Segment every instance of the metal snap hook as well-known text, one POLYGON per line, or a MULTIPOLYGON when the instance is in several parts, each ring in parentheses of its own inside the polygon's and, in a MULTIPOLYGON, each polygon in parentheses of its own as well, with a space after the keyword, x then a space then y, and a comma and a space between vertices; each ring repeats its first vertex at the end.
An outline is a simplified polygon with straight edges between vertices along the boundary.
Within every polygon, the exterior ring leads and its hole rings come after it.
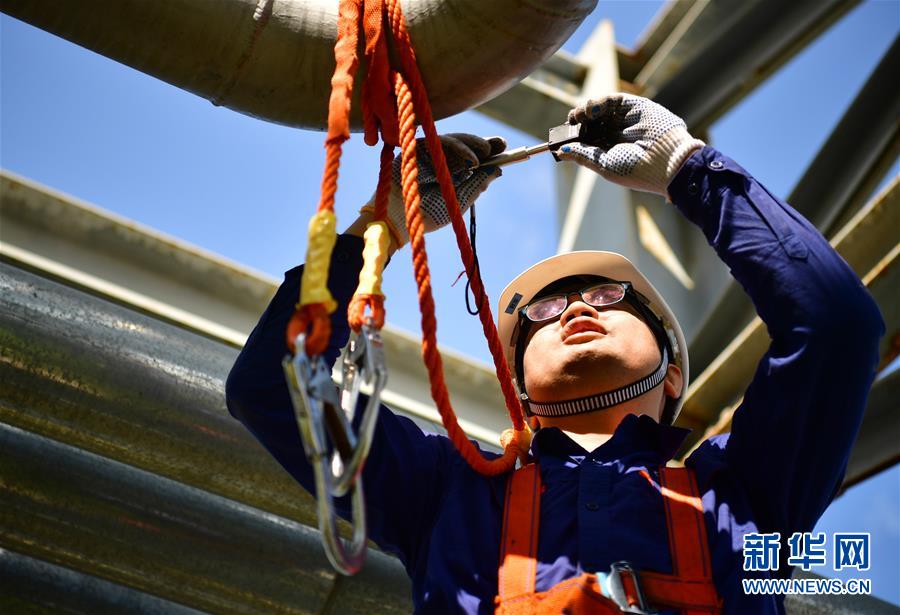
MULTIPOLYGON (((358 450, 358 443, 339 399, 337 388, 331 379, 330 371, 321 356, 311 358, 302 349, 293 356, 287 355, 282 363, 288 385, 296 420, 307 458, 312 467, 315 480, 318 520, 326 555, 335 569, 342 574, 351 575, 359 571, 366 557, 367 530, 363 487, 358 475, 364 456, 354 463, 358 450), (344 493, 349 493, 351 500, 351 523, 353 531, 349 544, 340 538, 337 528, 337 513, 334 505, 335 479, 329 459, 330 455, 342 455, 351 460, 351 464, 345 467, 342 476, 346 475, 344 493), (348 468, 355 471, 351 478, 347 473, 348 468), (329 442, 333 444, 334 452, 329 452, 329 442)), ((295 348, 305 349, 305 333, 301 333, 295 340, 295 348)))
POLYGON ((355 412, 362 383, 371 386, 371 390, 359 424, 359 429, 352 455, 343 457, 343 470, 333 478, 332 493, 336 496, 344 495, 357 479, 369 452, 380 406, 381 395, 387 380, 387 370, 383 352, 383 345, 379 330, 374 327, 370 321, 353 337, 345 350, 342 361, 342 380, 340 396, 341 404, 345 416, 352 417, 355 412))

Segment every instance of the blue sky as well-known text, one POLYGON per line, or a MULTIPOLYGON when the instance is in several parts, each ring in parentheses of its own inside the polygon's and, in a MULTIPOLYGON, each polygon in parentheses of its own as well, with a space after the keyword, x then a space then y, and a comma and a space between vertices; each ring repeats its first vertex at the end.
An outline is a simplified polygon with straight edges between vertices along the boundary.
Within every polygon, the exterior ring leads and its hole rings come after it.
MULTIPOLYGON (((237 114, 2 15, 0 27, 0 166, 215 252, 277 278, 304 258, 306 221, 317 203, 323 157, 323 133, 285 128, 237 114)), ((864 1, 712 127, 710 142, 741 163, 777 194, 787 195, 899 30, 900 6, 896 0, 864 1)), ((495 299, 507 281, 535 261, 554 253, 557 238, 553 162, 549 157, 539 157, 509 168, 479 202, 479 255, 488 294, 495 299)), ((849 492, 834 503, 818 526, 820 531, 872 531, 874 563, 870 572, 877 595, 900 604, 900 473, 897 466, 849 492)), ((438 315, 438 333, 441 343, 481 360, 490 359, 477 320, 465 312, 462 283, 450 287, 462 268, 451 232, 427 236, 438 315)), ((374 187, 378 153, 355 138, 345 148, 336 209, 341 229, 350 223, 374 187)), ((662 3, 646 1, 602 2, 564 47, 575 53, 601 17, 613 19, 618 42, 630 47, 662 3)), ((418 309, 408 249, 397 254, 386 274, 387 310, 390 323, 418 334, 418 309)), ((535 143, 534 139, 471 111, 439 122, 439 131, 505 135, 512 147, 535 143)), ((565 118, 547 118, 548 128, 565 118)))

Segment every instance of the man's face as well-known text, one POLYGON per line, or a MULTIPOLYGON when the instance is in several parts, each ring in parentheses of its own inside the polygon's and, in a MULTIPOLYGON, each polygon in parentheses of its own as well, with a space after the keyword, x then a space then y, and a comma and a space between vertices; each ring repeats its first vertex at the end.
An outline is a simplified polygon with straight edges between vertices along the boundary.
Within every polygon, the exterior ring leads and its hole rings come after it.
MULTIPOLYGON (((558 319, 531 325, 523 359, 525 387, 531 399, 541 402, 559 401, 592 395, 627 385, 645 376, 659 364, 661 355, 654 335, 633 307, 624 301, 611 306, 597 309, 583 302, 575 290, 569 297, 570 303, 558 319)), ((557 292, 565 293, 571 289, 565 289, 557 292)))

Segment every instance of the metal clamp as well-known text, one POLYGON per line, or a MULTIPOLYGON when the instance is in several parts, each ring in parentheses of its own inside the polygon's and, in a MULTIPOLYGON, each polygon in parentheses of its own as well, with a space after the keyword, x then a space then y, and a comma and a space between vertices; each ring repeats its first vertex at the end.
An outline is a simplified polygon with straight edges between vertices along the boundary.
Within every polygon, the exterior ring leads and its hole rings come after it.
POLYGON ((289 354, 282 363, 305 453, 314 473, 319 527, 322 534, 326 555, 336 570, 344 575, 352 575, 359 571, 365 559, 367 535, 363 486, 358 476, 370 444, 375 420, 368 415, 364 418, 363 436, 358 439, 352 430, 350 419, 341 404, 337 389, 331 378, 330 371, 321 356, 309 358, 304 351, 306 334, 302 333, 295 339, 295 346, 298 350, 292 358, 289 354), (333 497, 350 493, 352 537, 347 545, 340 537, 337 528, 337 518, 333 497))
POLYGON ((605 584, 601 578, 601 586, 605 586, 605 592, 610 599, 615 602, 621 611, 625 613, 640 615, 651 615, 657 612, 648 605, 641 587, 637 571, 626 560, 612 563, 609 574, 605 575, 605 584), (627 576, 634 588, 634 597, 638 604, 631 604, 628 593, 623 582, 623 576, 627 576))

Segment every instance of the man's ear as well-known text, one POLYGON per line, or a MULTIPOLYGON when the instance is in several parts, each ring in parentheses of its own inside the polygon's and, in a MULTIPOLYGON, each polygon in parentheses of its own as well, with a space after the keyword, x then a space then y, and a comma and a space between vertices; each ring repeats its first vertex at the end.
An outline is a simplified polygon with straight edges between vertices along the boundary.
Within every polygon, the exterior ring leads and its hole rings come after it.
POLYGON ((676 399, 680 397, 682 393, 683 381, 682 371, 677 365, 669 364, 667 369, 667 373, 664 382, 664 394, 669 397, 676 399))

